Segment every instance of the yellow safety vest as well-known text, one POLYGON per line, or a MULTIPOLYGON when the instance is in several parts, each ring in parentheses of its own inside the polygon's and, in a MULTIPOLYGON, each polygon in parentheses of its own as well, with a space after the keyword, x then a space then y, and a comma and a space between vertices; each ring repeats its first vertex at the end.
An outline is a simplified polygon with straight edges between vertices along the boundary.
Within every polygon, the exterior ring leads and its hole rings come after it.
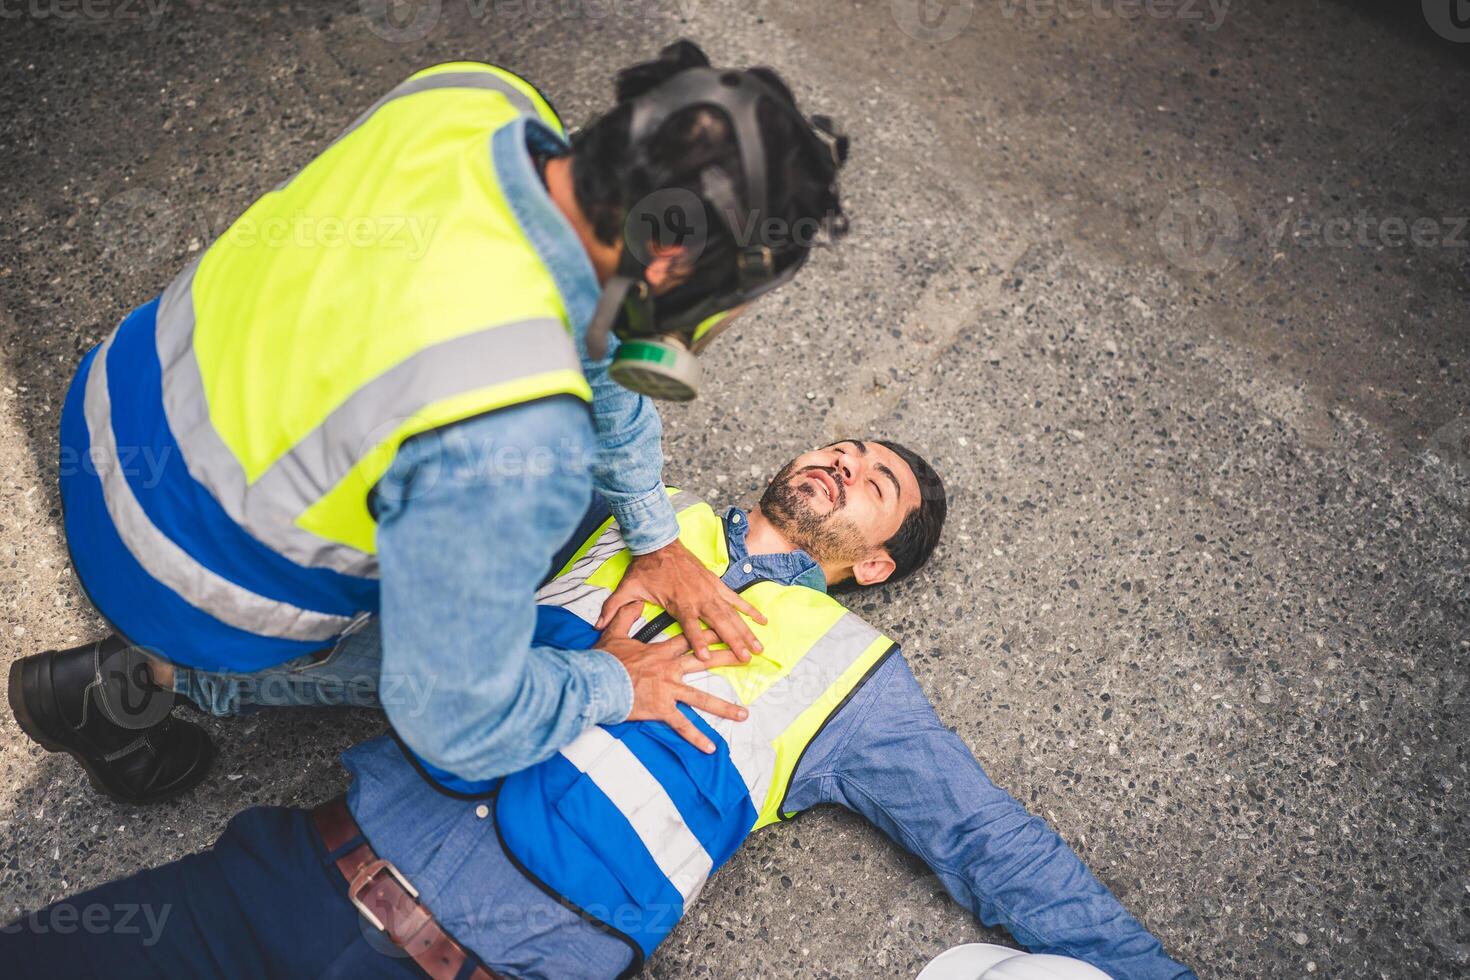
POLYGON ((292 180, 258 200, 165 293, 158 326, 160 354, 167 365, 163 397, 176 433, 190 432, 184 454, 227 509, 237 502, 239 522, 294 556, 359 574, 372 569, 375 529, 365 498, 403 440, 420 432, 494 409, 561 392, 592 398, 582 373, 556 283, 524 236, 503 197, 491 161, 489 141, 496 129, 530 114, 562 133, 561 123, 533 87, 505 70, 482 64, 454 63, 426 69, 392 91, 292 180), (337 219, 353 222, 370 243, 333 245, 316 236, 278 235, 278 229, 337 219))
MULTIPOLYGON (((689 675, 687 683, 747 707, 749 717, 740 723, 698 713, 700 720, 716 737, 718 751, 710 757, 693 748, 661 721, 592 727, 547 761, 506 778, 498 793, 497 814, 507 849, 534 878, 648 952, 664 937, 710 876, 751 831, 788 817, 783 803, 802 754, 830 718, 896 646, 892 641, 825 593, 804 586, 758 581, 741 593, 768 618, 768 625, 750 624, 764 650, 746 664, 689 675)), ((615 522, 596 531, 537 595, 537 604, 559 606, 592 623, 631 561, 615 522)), ((725 573, 729 563, 724 521, 708 505, 685 493, 673 492, 683 543, 715 574, 725 573)), ((655 606, 646 606, 635 633, 646 641, 676 634, 680 628, 655 606)))
POLYGON ((564 139, 563 125, 533 86, 509 72, 481 63, 452 63, 421 71, 387 94, 299 173, 255 202, 151 303, 134 312, 84 363, 74 386, 86 427, 63 421, 63 445, 97 460, 97 473, 62 485, 79 573, 101 610, 136 642, 159 646, 182 662, 208 667, 251 670, 329 643, 357 612, 376 608, 376 530, 368 495, 405 439, 455 421, 555 394, 591 400, 559 286, 506 199, 490 145, 498 134, 539 124, 564 139), (155 456, 177 444, 178 458, 164 460, 161 488, 130 481, 122 455, 156 434, 155 456))

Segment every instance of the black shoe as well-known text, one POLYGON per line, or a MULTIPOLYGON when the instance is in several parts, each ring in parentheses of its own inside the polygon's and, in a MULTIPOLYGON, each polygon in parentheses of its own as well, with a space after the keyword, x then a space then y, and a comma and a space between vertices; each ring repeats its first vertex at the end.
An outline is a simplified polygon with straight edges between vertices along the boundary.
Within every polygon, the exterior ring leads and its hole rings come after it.
POLYGON ((211 740, 202 727, 170 718, 175 695, 151 685, 142 653, 115 635, 89 645, 25 657, 12 664, 9 677, 10 706, 22 730, 47 751, 69 753, 86 771, 93 788, 115 800, 130 803, 154 803, 177 796, 202 781, 214 756, 211 740))

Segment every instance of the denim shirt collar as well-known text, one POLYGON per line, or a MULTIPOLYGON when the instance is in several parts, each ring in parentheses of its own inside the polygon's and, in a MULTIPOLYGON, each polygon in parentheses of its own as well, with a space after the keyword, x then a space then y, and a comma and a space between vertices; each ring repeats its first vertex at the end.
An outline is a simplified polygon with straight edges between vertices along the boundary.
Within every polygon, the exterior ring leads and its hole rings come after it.
POLYGON ((802 585, 826 593, 825 575, 816 561, 804 551, 796 550, 792 552, 751 556, 747 549, 748 515, 738 507, 729 507, 724 516, 727 546, 730 563, 723 580, 728 587, 738 590, 756 579, 766 579, 785 585, 802 585))
MULTIPOLYGON (((570 149, 565 140, 545 124, 535 119, 523 118, 497 129, 491 139, 491 157, 505 200, 521 228, 555 281, 568 317, 574 340, 584 365, 590 364, 585 347, 585 334, 602 291, 588 254, 572 225, 550 197, 531 154, 565 155, 570 149)), ((608 361, 618 345, 616 336, 608 336, 608 361)))

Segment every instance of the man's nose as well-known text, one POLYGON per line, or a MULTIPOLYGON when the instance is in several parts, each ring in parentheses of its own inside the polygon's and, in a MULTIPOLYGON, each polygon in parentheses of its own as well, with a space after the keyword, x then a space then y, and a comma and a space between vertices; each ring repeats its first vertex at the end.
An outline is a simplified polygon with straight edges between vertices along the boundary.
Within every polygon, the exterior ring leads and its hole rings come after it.
POLYGON ((855 468, 847 458, 843 457, 838 460, 836 470, 840 474, 844 484, 849 485, 853 484, 856 479, 856 475, 855 468))

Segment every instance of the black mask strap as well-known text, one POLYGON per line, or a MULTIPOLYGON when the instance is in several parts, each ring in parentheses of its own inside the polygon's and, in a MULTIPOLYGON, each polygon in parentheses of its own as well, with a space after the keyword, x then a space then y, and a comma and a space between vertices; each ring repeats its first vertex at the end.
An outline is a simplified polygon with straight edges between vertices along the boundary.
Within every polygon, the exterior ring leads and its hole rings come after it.
POLYGON ((651 333, 656 319, 653 294, 650 286, 643 277, 644 268, 625 242, 616 272, 604 286, 588 327, 585 339, 588 355, 595 360, 600 360, 607 356, 607 339, 609 331, 616 327, 620 317, 625 318, 625 332, 630 336, 640 336, 651 333))
POLYGON ((585 335, 585 343, 588 356, 595 361, 603 360, 608 354, 608 334, 623 311, 624 302, 629 292, 635 285, 634 281, 620 275, 615 275, 604 286, 585 335))

